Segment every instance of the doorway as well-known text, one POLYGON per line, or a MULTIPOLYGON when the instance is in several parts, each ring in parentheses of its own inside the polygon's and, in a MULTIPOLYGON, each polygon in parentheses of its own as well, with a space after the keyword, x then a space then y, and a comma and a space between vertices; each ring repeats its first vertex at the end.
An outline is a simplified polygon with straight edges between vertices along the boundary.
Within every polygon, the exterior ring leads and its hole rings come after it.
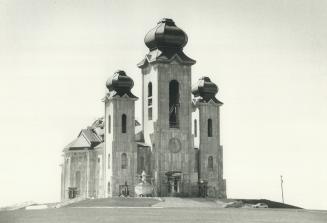
POLYGON ((182 173, 178 171, 171 171, 166 173, 167 179, 167 184, 168 196, 178 196, 182 191, 181 177, 182 173))

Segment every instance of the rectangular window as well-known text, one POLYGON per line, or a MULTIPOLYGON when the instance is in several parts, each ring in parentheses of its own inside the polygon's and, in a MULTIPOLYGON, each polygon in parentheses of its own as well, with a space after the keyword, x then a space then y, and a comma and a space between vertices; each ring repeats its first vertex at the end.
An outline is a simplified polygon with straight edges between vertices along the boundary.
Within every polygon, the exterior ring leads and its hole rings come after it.
POLYGON ((208 171, 213 171, 213 156, 209 156, 208 159, 208 171))
POLYGON ((152 106, 152 98, 149 98, 148 101, 148 106, 152 106))
POLYGON ((197 137, 197 119, 195 119, 194 122, 194 136, 197 137))
POLYGON ((195 156, 195 160, 194 161, 195 163, 194 168, 194 172, 198 172, 199 166, 199 152, 197 148, 194 148, 195 156))
POLYGON ((149 107, 148 110, 148 120, 152 120, 152 107, 149 107))
POLYGON ((212 119, 208 119, 208 124, 207 122, 208 128, 208 137, 212 137, 212 119))
POLYGON ((111 162, 110 158, 110 154, 108 154, 108 169, 110 169, 110 162, 111 162))

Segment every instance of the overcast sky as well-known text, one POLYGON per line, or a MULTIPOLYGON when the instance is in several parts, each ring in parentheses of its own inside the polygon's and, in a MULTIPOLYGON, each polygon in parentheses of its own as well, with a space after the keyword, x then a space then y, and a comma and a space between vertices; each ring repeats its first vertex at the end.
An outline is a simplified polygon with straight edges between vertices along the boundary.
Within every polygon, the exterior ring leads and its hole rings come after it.
MULTIPOLYGON (((136 65, 148 51, 143 41, 145 34, 163 17, 171 18, 188 34, 189 40, 184 52, 198 62, 192 68, 193 83, 203 75, 209 76, 219 87, 218 99, 224 102, 221 113, 221 138, 224 149, 224 175, 227 180, 227 195, 231 198, 264 198, 281 202, 280 175, 284 176, 285 202, 306 208, 327 209, 327 20, 327 1, 321 0, 272 0, 154 1, 138 1, 72 0, 68 1, 52 0, 0 0, 0 153, 0 206, 29 200, 38 201, 56 201, 60 199, 60 172, 61 154, 63 147, 75 138, 81 129, 89 125, 105 111, 101 99, 105 93, 105 81, 118 69, 123 69, 135 80, 134 95, 141 96, 141 74, 136 65)), ((140 99, 137 103, 137 117, 141 117, 140 99)))

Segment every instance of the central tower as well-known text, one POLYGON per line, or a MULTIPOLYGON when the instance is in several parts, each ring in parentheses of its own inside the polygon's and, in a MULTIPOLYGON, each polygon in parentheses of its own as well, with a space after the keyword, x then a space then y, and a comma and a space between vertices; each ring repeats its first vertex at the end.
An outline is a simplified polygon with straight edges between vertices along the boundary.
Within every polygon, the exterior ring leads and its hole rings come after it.
POLYGON ((142 94, 143 100, 143 126, 144 140, 151 148, 152 153, 151 164, 151 176, 156 190, 157 196, 189 196, 197 194, 197 188, 198 176, 195 170, 196 163, 195 154, 193 143, 192 126, 191 67, 196 62, 184 54, 183 49, 188 40, 186 33, 175 25, 174 21, 170 19, 161 19, 155 28, 151 29, 145 36, 145 44, 149 48, 149 52, 145 57, 138 65, 142 72, 143 90, 142 94))

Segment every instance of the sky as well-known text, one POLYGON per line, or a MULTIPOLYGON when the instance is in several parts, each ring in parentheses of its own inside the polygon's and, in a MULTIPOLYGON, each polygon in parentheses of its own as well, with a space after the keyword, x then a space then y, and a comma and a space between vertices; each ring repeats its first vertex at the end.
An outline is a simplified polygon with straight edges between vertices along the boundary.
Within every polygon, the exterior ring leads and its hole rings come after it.
MULTIPOLYGON (((104 106, 101 100, 106 92, 105 81, 118 69, 125 70, 134 80, 133 94, 141 97, 141 73, 136 64, 142 60, 148 51, 143 41, 145 35, 162 18, 172 18, 188 35, 189 40, 183 52, 198 62, 192 67, 192 83, 202 76, 208 76, 219 86, 218 99, 224 102, 221 111, 221 139, 224 149, 224 176, 227 181, 227 197, 232 198, 263 198, 281 202, 280 174, 284 179, 284 194, 286 203, 310 209, 327 209, 327 60, 327 2, 323 0, 240 0, 164 1, 46 0, 0 0, 0 179, 0 206, 27 201, 54 202, 60 199, 60 169, 63 148, 76 137, 80 130, 104 114, 104 106)), ((136 118, 141 118, 141 100, 136 103, 136 118)))

